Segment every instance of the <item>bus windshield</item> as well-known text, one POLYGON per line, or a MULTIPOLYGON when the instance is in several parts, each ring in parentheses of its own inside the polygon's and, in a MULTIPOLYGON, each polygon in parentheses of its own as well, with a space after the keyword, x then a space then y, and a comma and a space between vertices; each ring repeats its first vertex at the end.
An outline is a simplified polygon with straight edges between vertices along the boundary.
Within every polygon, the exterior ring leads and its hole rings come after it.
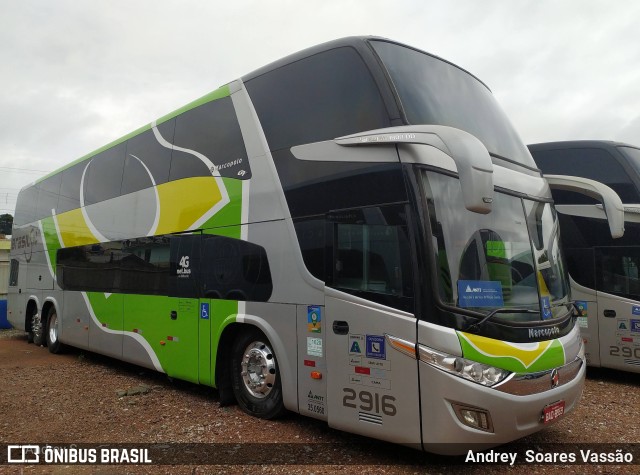
POLYGON ((640 174, 640 149, 632 147, 624 146, 619 146, 618 148, 627 158, 628 156, 629 161, 635 170, 640 174))
POLYGON ((396 44, 382 41, 371 41, 372 45, 384 64, 392 80, 409 123, 414 124, 444 125, 458 128, 472 134, 482 141, 491 154, 531 167, 537 168, 528 151, 488 88, 476 78, 467 72, 445 61, 416 50, 396 44))
POLYGON ((514 309, 514 313, 501 313, 495 317, 512 321, 531 321, 548 320, 566 315, 569 298, 568 276, 564 268, 559 243, 558 220, 552 204, 524 199, 498 192, 494 193, 494 205, 491 214, 484 215, 460 209, 461 189, 458 179, 433 172, 424 171, 423 181, 431 223, 432 240, 438 277, 438 289, 441 300, 446 304, 487 314, 497 309, 514 309), (522 309, 536 312, 524 313, 522 309))

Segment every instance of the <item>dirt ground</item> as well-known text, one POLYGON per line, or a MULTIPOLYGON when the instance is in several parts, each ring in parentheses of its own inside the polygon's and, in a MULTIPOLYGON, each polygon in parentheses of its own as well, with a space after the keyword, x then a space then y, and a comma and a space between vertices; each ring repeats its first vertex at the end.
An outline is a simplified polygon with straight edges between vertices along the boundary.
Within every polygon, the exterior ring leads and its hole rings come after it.
POLYGON ((29 345, 23 333, 12 330, 0 330, 0 464, 0 473, 80 473, 84 474, 147 473, 260 473, 366 474, 370 473, 483 474, 489 473, 506 474, 577 474, 640 473, 640 449, 634 445, 640 443, 640 428, 635 419, 635 412, 640 405, 640 376, 606 370, 590 370, 579 409, 543 431, 498 449, 502 452, 519 452, 519 462, 527 449, 542 453, 579 451, 586 448, 615 453, 616 448, 633 451, 636 465, 561 464, 475 464, 460 458, 439 457, 333 430, 323 422, 291 414, 275 421, 264 421, 248 416, 236 406, 219 407, 216 390, 169 379, 164 375, 88 352, 72 349, 62 355, 51 355, 46 348, 29 345), (130 444, 134 447, 166 448, 167 454, 151 465, 7 465, 7 444, 48 444, 52 445, 81 444, 130 444))

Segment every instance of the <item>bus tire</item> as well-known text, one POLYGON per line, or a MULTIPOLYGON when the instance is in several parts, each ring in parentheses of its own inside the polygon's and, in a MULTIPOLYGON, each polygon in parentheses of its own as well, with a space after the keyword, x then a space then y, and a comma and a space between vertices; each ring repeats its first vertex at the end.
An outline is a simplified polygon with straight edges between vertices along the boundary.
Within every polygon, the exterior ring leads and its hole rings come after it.
POLYGON ((41 346, 45 343, 45 338, 43 326, 41 317, 36 307, 32 308, 31 320, 31 324, 29 334, 29 340, 37 346, 41 346))
POLYGON ((59 323, 55 307, 51 306, 48 312, 47 323, 46 340, 49 351, 54 354, 62 353, 64 346, 59 340, 59 323))
POLYGON ((239 333, 234 342, 231 362, 232 384, 234 394, 239 405, 244 411, 253 416, 265 419, 272 419, 281 415, 285 411, 282 395, 282 387, 276 357, 266 336, 259 329, 254 328, 239 333))

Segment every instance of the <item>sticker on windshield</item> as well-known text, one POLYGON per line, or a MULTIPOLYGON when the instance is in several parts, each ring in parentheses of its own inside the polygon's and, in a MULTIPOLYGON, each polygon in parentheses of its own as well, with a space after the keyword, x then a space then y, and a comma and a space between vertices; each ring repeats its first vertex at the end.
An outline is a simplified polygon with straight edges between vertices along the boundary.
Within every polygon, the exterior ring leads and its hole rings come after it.
POLYGON ((542 316, 543 321, 552 317, 552 313, 551 309, 550 300, 548 296, 544 296, 546 297, 541 297, 540 302, 542 316))
POLYGON ((459 307, 500 307, 504 306, 502 286, 500 281, 481 281, 459 280, 458 285, 459 307))

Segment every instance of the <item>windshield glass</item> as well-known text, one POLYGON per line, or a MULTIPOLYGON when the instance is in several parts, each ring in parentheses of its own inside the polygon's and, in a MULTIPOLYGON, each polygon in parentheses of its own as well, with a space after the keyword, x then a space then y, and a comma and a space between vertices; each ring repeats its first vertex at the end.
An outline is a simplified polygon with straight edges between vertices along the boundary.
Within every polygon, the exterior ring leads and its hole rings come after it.
POLYGON ((536 310, 537 313, 512 312, 498 314, 496 318, 518 321, 539 321, 567 315, 565 304, 569 302, 568 289, 568 277, 563 266, 556 215, 550 204, 528 200, 495 192, 492 212, 485 215, 471 212, 460 206, 462 195, 459 179, 432 172, 424 172, 423 181, 431 222, 432 240, 438 271, 438 289, 441 300, 450 305, 487 314, 498 308, 506 308, 536 310))
POLYGON ((618 148, 622 153, 628 157, 631 164, 638 173, 640 173, 640 149, 634 148, 633 147, 619 146, 618 148))
POLYGON ((427 124, 451 126, 468 132, 479 138, 491 153, 525 165, 529 167, 537 168, 526 147, 495 100, 490 90, 476 78, 462 69, 435 57, 400 45, 381 41, 372 41, 371 44, 382 60, 393 82, 399 96, 408 121, 412 124, 427 124))

